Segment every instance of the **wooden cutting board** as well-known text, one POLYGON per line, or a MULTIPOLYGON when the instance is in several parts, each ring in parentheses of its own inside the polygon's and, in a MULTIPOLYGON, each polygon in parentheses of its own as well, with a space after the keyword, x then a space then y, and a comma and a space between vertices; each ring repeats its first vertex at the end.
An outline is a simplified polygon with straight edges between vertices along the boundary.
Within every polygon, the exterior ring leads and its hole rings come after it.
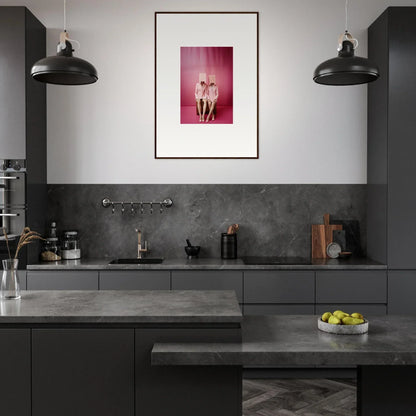
POLYGON ((321 258, 327 258, 326 249, 329 243, 333 242, 333 230, 342 230, 342 224, 330 224, 330 214, 324 214, 324 224, 312 224, 312 259, 321 258))

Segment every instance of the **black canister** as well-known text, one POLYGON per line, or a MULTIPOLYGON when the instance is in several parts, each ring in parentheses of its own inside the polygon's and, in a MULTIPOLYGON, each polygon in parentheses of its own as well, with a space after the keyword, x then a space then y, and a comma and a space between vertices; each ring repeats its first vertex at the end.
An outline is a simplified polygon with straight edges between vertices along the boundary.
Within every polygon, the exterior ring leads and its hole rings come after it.
POLYGON ((222 233, 221 236, 221 258, 224 259, 236 259, 237 257, 237 234, 232 234, 222 233))

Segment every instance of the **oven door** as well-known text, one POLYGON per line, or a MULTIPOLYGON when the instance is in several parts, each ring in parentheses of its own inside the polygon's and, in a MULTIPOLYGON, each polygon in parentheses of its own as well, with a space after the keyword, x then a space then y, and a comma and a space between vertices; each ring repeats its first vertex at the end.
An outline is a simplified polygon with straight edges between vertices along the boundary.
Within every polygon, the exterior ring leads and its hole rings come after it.
MULTIPOLYGON (((20 235, 22 231, 25 226, 25 216, 26 212, 25 208, 21 207, 15 207, 17 208, 9 207, 0 207, 0 223, 2 227, 6 229, 7 234, 9 235, 11 239, 15 237, 20 235)), ((3 236, 3 230, 1 230, 0 235, 3 236)))
POLYGON ((6 207, 15 206, 24 207, 26 198, 25 193, 25 186, 26 174, 23 172, 0 172, 0 207, 6 207))

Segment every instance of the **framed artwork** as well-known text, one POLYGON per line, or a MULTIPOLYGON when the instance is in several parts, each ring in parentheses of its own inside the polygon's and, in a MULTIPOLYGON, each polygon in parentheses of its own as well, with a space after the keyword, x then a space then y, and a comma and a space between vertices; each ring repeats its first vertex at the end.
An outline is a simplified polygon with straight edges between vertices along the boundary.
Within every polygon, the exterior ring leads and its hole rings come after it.
POLYGON ((258 143, 258 12, 155 12, 155 159, 257 159, 259 154, 258 143))

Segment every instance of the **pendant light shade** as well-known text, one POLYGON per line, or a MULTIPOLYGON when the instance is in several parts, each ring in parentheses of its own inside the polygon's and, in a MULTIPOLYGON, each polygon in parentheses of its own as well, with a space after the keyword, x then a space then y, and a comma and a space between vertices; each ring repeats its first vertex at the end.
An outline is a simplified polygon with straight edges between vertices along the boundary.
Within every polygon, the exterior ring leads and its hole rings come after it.
POLYGON ((338 86, 353 85, 368 83, 377 80, 379 76, 379 71, 376 65, 366 58, 355 56, 355 50, 358 46, 358 41, 348 32, 348 0, 345 0, 345 33, 341 34, 338 41, 338 57, 325 61, 318 66, 314 72, 313 79, 317 84, 338 86))
POLYGON ((324 85, 332 85, 337 86, 362 84, 374 81, 379 78, 379 71, 376 65, 366 58, 360 57, 354 55, 354 46, 352 42, 348 40, 342 42, 342 48, 339 52, 338 57, 326 61, 320 64, 315 70, 313 80, 317 83, 324 85))
POLYGON ((70 39, 66 30, 66 0, 64 0, 63 6, 64 18, 64 29, 60 34, 60 41, 57 48, 57 55, 48 57, 41 59, 34 64, 31 70, 31 74, 34 79, 41 82, 53 84, 68 85, 82 85, 94 83, 98 80, 97 72, 94 66, 87 61, 73 56, 74 50, 70 41, 77 43, 79 48, 80 45, 78 41, 70 39))
POLYGON ((49 56, 38 61, 32 66, 31 74, 34 79, 41 82, 53 84, 68 85, 82 85, 94 83, 98 80, 97 72, 94 66, 87 61, 73 56, 72 51, 73 53, 72 45, 69 41, 65 41, 66 48, 58 52, 56 56, 49 56))

